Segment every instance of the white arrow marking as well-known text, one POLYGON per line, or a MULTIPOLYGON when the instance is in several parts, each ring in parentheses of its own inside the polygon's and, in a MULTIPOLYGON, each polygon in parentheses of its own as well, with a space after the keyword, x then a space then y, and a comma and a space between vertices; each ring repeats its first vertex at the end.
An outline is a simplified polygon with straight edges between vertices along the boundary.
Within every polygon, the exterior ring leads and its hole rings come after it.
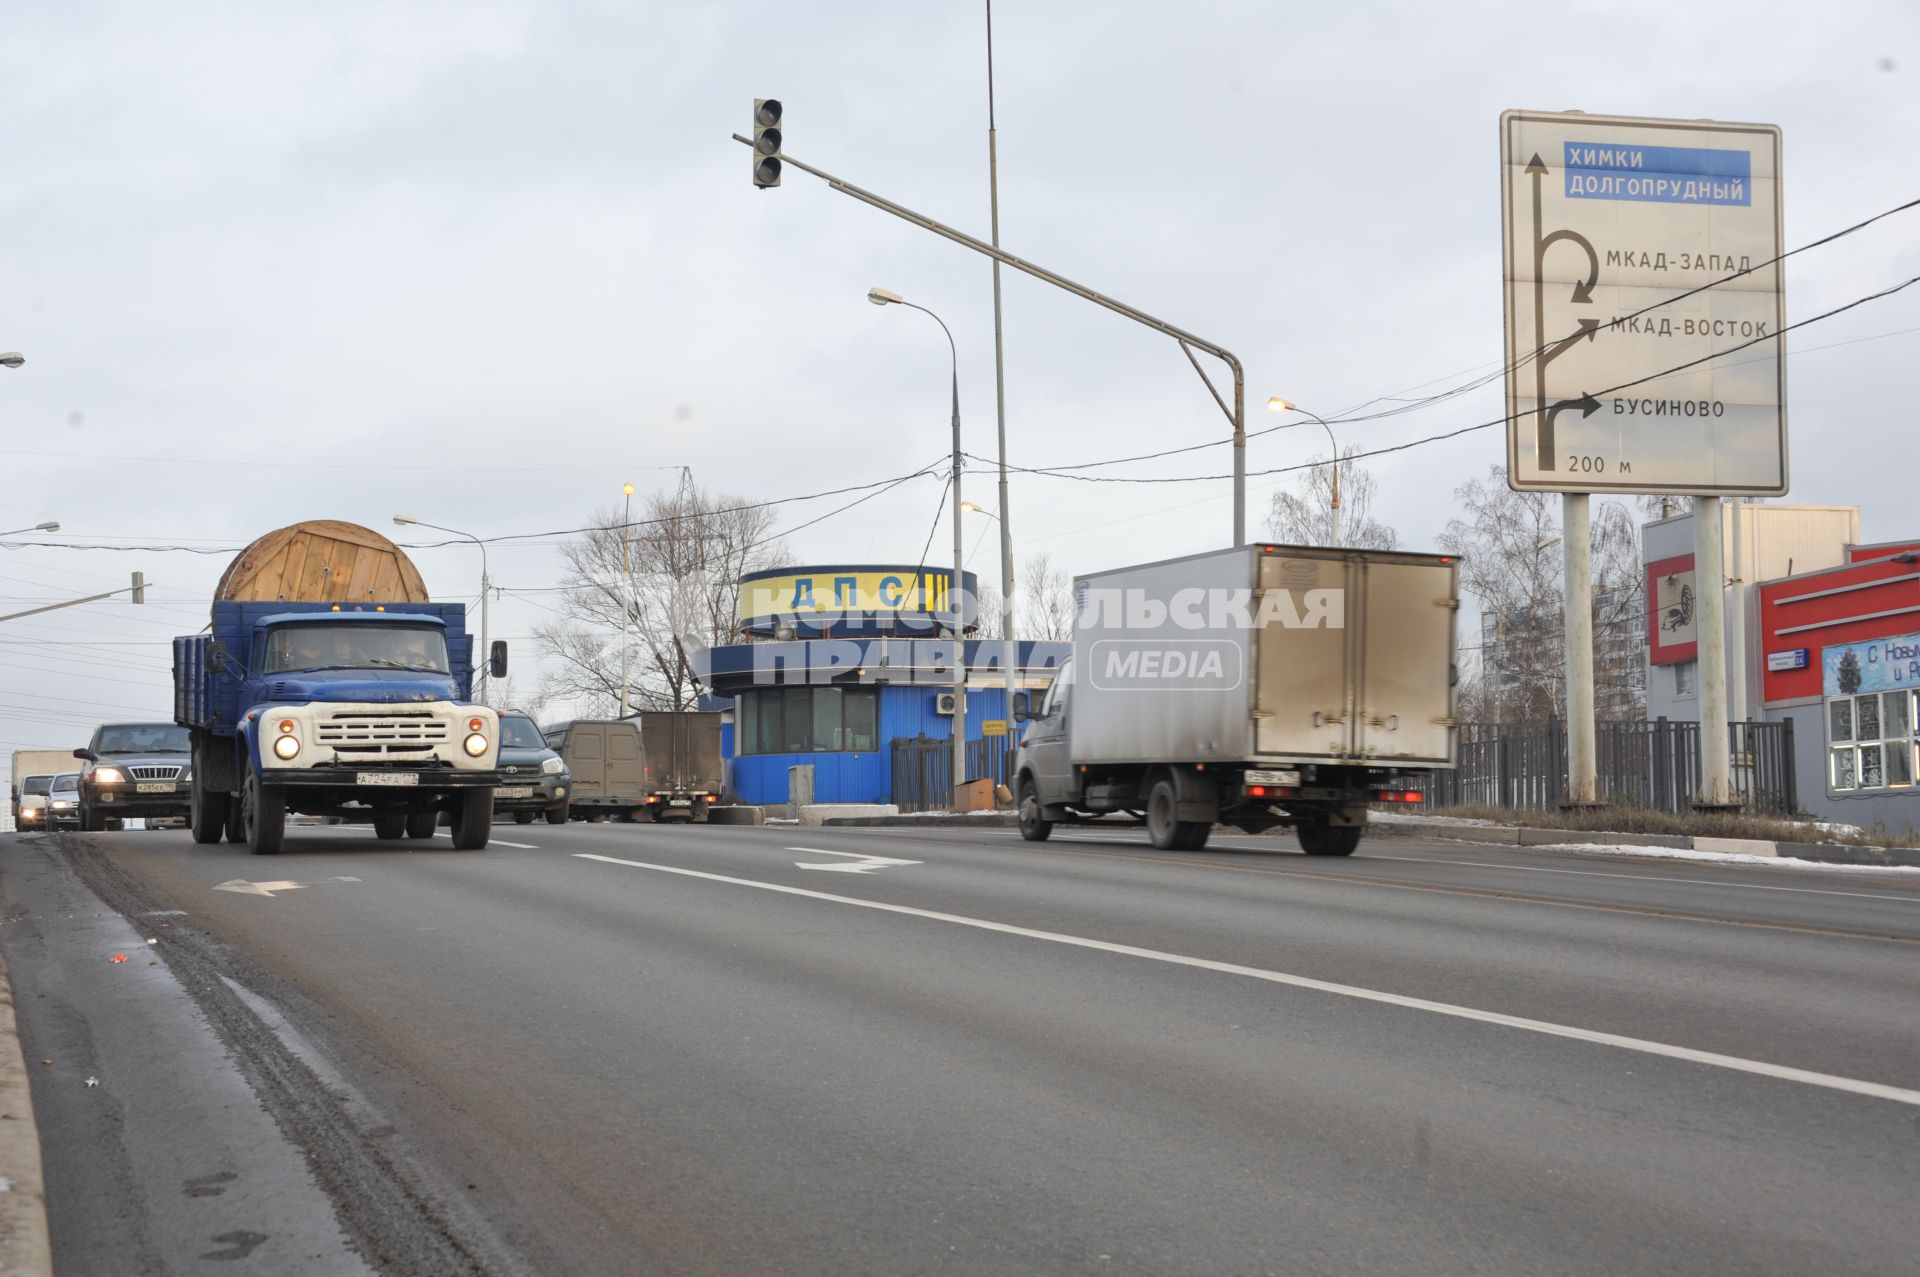
POLYGON ((800 847, 788 847, 790 851, 848 857, 862 863, 855 864, 815 864, 796 862, 796 867, 812 870, 857 873, 866 873, 888 867, 915 865, 925 863, 920 861, 889 858, 859 853, 800 847))
MULTIPOLYGON (((271 897, 277 892, 301 889, 309 885, 293 881, 253 882, 237 879, 214 885, 213 889, 271 897)), ((321 880, 327 882, 361 882, 360 878, 343 876, 321 880)))

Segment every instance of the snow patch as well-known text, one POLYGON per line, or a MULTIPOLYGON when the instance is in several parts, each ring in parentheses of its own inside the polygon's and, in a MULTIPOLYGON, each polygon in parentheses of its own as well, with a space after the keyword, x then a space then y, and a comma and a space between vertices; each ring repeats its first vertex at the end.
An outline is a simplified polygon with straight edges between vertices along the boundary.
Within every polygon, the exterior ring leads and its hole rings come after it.
POLYGON ((1911 875, 1920 874, 1920 866, 1839 864, 1782 856, 1763 856, 1741 853, 1724 853, 1655 846, 1578 843, 1541 844, 1536 850, 1574 851, 1584 854, 1606 854, 1686 860, 1720 864, 1732 864, 1856 873, 1911 875))

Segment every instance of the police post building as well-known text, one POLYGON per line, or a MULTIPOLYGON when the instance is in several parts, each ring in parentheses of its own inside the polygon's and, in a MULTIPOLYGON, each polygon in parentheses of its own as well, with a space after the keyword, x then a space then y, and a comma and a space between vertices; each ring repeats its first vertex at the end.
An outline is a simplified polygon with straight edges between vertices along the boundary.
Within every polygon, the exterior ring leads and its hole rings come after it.
MULTIPOLYGON (((731 783, 735 801, 758 806, 790 802, 789 769, 804 764, 813 767, 813 800, 822 803, 896 803, 946 807, 951 777, 950 754, 943 779, 912 794, 896 793, 896 760, 903 776, 916 774, 910 763, 954 739, 954 661, 964 662, 968 779, 1005 780, 1005 758, 1015 741, 1007 706, 1003 640, 978 638, 977 577, 966 572, 956 593, 950 570, 913 565, 860 565, 775 568, 741 577, 738 616, 742 642, 707 650, 709 690, 733 703, 731 783)), ((1013 645, 1018 686, 1044 688, 1071 649, 1068 643, 1019 641, 1013 645)))

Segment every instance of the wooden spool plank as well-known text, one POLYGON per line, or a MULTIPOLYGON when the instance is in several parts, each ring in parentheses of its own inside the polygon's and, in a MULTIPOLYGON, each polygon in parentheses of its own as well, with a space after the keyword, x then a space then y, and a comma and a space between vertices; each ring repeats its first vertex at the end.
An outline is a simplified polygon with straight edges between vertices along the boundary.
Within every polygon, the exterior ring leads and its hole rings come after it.
POLYGON ((257 539, 232 560, 216 589, 216 600, 326 602, 426 602, 430 599, 421 576, 402 550, 376 531, 342 521, 314 520, 278 529, 257 539))

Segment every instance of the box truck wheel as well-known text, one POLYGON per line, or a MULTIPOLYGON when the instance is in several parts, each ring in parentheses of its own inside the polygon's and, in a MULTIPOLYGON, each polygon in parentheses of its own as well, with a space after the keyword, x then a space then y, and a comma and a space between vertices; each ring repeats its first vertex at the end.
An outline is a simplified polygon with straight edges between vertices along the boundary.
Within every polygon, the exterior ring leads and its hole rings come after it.
POLYGON ((227 817, 227 796, 224 792, 215 793, 205 790, 199 781, 194 780, 190 796, 190 813, 189 826, 194 843, 203 845, 218 843, 224 835, 227 817))
POLYGON ((428 839, 434 836, 437 828, 438 810, 429 808, 410 810, 405 817, 405 832, 407 837, 413 839, 428 839))
POLYGON ((404 809, 376 812, 372 822, 375 836, 382 840, 395 840, 401 838, 405 832, 408 816, 404 809))
POLYGON ((1199 850, 1206 844, 1211 827, 1207 822, 1182 821, 1178 819, 1178 795, 1175 783, 1171 777, 1163 776, 1152 785, 1147 808, 1147 826, 1152 845, 1161 850, 1199 850))
POLYGON ((1044 818, 1043 809, 1032 777, 1023 777, 1019 783, 1019 798, 1017 806, 1017 822, 1023 839, 1030 841, 1045 841, 1052 831, 1054 823, 1044 818))
POLYGON ((1359 844, 1363 830, 1362 826, 1334 826, 1323 816, 1299 822, 1296 832, 1303 851, 1310 856, 1344 856, 1352 854, 1359 844))
POLYGON ((249 773, 242 796, 242 817, 248 847, 256 854, 273 854, 281 850, 284 840, 287 810, 285 792, 281 787, 261 784, 257 773, 249 773))
POLYGON ((488 844, 493 816, 493 791, 489 788, 473 787, 458 792, 452 814, 451 832, 454 848, 461 850, 484 850, 488 844))

